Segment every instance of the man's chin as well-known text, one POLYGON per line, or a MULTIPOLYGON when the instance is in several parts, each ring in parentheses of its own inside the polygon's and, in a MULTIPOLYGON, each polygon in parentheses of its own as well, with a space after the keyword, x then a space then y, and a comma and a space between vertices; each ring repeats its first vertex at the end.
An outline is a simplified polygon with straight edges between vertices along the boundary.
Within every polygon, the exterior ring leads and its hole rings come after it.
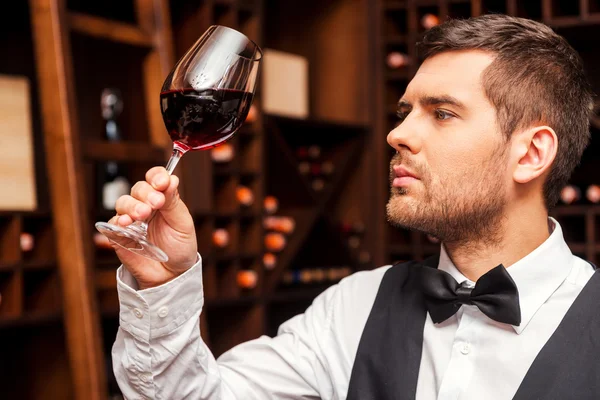
POLYGON ((397 227, 410 229, 410 226, 414 224, 416 209, 412 203, 411 199, 406 196, 396 196, 392 195, 388 202, 386 209, 387 219, 393 226, 397 227))

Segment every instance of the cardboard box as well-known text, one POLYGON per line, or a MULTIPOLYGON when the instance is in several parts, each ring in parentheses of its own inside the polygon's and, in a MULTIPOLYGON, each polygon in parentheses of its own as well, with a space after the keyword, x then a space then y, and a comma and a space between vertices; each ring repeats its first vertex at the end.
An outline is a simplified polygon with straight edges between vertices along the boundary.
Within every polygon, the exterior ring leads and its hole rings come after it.
POLYGON ((261 88, 263 101, 262 105, 264 113, 282 116, 303 119, 309 117, 309 97, 308 64, 307 59, 301 56, 270 49, 265 49, 263 53, 262 69, 261 78, 262 84, 261 88))
POLYGON ((20 210, 31 211, 37 208, 35 173, 30 100, 30 85, 27 77, 0 75, 0 187, 2 191, 0 198, 0 210, 20 210))

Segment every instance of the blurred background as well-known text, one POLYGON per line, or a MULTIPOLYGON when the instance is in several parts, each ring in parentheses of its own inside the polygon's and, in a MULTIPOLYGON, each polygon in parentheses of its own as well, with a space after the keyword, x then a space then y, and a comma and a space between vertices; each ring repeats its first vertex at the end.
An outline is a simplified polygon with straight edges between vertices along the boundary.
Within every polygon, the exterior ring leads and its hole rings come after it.
MULTIPOLYGON (((4 399, 121 399, 112 371, 110 352, 120 320, 115 275, 119 262, 102 236, 97 235, 93 223, 113 217, 115 199, 143 176, 148 168, 166 163, 172 145, 161 118, 159 95, 163 81, 175 63, 211 24, 220 24, 240 30, 262 47, 265 53, 256 96, 247 121, 232 140, 214 150, 187 153, 175 171, 182 181, 181 194, 194 216, 203 263, 206 304, 200 322, 203 337, 217 357, 238 343, 266 334, 274 335, 280 323, 305 310, 315 296, 350 273, 408 259, 422 259, 439 250, 434 238, 389 227, 384 215, 389 189, 389 161, 393 151, 386 143, 386 133, 396 125, 395 105, 420 63, 414 48, 422 33, 449 17, 460 18, 496 12, 542 20, 567 38, 582 56, 596 92, 599 88, 600 0, 301 0, 19 0, 4 4, 4 17, 0 28, 0 178, 0 396, 4 399)), ((599 117, 592 118, 592 141, 553 215, 559 219, 573 253, 595 263, 600 252, 600 166, 599 117)))

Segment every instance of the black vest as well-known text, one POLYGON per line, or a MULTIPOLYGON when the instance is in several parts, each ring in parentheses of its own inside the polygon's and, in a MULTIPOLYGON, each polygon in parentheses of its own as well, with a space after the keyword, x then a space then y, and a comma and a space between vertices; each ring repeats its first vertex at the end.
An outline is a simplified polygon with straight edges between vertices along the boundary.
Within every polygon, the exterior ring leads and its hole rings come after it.
MULTIPOLYGON (((415 399, 423 342, 423 333, 427 312, 418 282, 421 263, 410 262, 396 265, 387 270, 382 280, 374 303, 361 337, 350 379, 347 400, 402 400, 415 399)), ((514 398, 518 400, 548 399, 575 400, 600 399, 600 300, 600 274, 597 270, 578 296, 553 334, 538 354, 519 387, 514 398)), ((437 268, 439 254, 424 261, 428 265, 437 268)))

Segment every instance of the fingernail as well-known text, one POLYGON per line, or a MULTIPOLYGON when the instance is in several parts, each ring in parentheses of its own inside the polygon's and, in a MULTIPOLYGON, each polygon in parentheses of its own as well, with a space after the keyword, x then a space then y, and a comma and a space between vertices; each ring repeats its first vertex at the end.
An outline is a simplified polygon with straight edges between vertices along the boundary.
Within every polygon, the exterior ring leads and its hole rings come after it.
POLYGON ((148 197, 149 202, 154 206, 157 206, 161 198, 159 194, 157 193, 150 193, 148 197))
POLYGON ((164 175, 158 175, 154 180, 154 185, 155 187, 164 185, 165 183, 165 179, 164 175))

